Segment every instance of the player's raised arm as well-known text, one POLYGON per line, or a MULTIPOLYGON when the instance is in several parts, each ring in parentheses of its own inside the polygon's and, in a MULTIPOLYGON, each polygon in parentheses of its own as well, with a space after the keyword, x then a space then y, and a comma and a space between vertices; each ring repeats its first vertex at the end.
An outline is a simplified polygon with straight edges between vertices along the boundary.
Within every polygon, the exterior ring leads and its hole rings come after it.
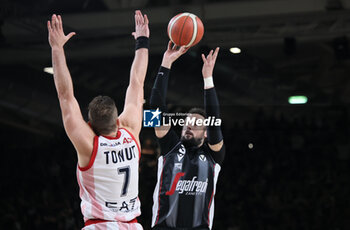
POLYGON ((147 70, 148 62, 149 34, 149 21, 147 15, 142 15, 141 11, 137 10, 135 13, 135 30, 132 34, 136 40, 135 55, 131 68, 129 85, 127 89, 124 108, 123 113, 119 116, 120 126, 130 129, 133 134, 138 136, 141 129, 142 121, 142 111, 144 96, 144 89, 143 91, 145 77, 147 70))
MULTIPOLYGON (((164 54, 161 65, 157 74, 151 94, 150 101, 151 107, 155 109, 158 108, 163 112, 167 112, 166 99, 167 90, 168 86, 168 80, 171 67, 174 62, 182 55, 187 52, 189 48, 185 48, 184 46, 180 47, 176 47, 171 41, 169 41, 167 49, 164 54)), ((163 126, 161 127, 156 127, 155 132, 157 137, 160 138, 164 137, 168 132, 171 126, 163 126)))
MULTIPOLYGON (((206 58, 204 54, 202 54, 203 66, 202 71, 204 83, 204 103, 207 116, 208 117, 220 118, 220 111, 219 104, 214 85, 213 80, 213 71, 215 64, 219 51, 219 46, 215 50, 215 53, 212 49, 207 56, 206 58)), ((220 126, 209 126, 207 129, 207 135, 209 146, 212 150, 217 152, 221 150, 223 145, 223 138, 220 126)))
POLYGON ((67 65, 63 46, 75 33, 73 32, 65 35, 63 31, 63 25, 61 15, 56 16, 55 13, 47 24, 49 35, 49 41, 52 51, 52 62, 54 73, 54 81, 58 96, 64 125, 66 132, 78 152, 78 162, 81 167, 86 166, 89 162, 93 147, 93 141, 94 133, 83 118, 77 101, 74 96, 73 87, 71 76, 67 65))

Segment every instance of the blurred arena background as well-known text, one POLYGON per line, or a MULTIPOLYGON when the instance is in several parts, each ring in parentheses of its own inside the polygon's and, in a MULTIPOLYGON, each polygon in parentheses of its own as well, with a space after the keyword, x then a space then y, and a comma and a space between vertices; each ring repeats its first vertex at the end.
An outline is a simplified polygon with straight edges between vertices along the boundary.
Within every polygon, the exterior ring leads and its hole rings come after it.
MULTIPOLYGON (((169 19, 179 12, 192 12, 202 19, 205 29, 203 40, 173 65, 168 92, 169 111, 185 112, 191 105, 202 106, 201 54, 217 46, 221 47, 214 74, 214 79, 222 108, 223 129, 227 152, 217 189, 214 229, 227 230, 304 230, 321 229, 334 230, 349 229, 350 221, 349 145, 350 65, 349 41, 350 29, 350 0, 204 0, 15 0, 1 0, 0 7, 0 124, 1 139, 0 229, 79 229, 83 226, 75 172, 77 160, 75 152, 64 131, 52 76, 43 69, 51 66, 50 49, 47 39, 46 22, 53 13, 62 14, 65 32, 75 31, 77 35, 65 46, 68 64, 74 82, 75 92, 83 113, 87 115, 87 103, 98 94, 108 95, 116 100, 118 109, 122 109, 131 64, 134 52, 134 41, 130 34, 133 30, 133 13, 136 8, 149 15, 151 35, 150 61, 145 84, 145 108, 148 108, 149 94, 168 40, 166 30, 169 19), (288 98, 296 95, 303 95, 308 99, 306 104, 290 104, 288 98), (235 46, 242 51, 236 55, 229 51, 235 46)), ((139 220, 146 230, 150 228, 152 197, 156 173, 156 156, 159 150, 152 128, 144 128, 141 137, 143 155, 140 170, 140 196, 143 206, 143 213, 139 220)))

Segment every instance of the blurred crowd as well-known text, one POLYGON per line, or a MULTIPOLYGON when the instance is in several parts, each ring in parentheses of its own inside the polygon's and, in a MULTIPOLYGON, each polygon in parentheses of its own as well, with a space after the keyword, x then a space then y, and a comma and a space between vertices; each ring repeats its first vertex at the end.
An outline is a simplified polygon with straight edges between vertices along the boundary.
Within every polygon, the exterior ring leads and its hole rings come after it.
MULTIPOLYGON (((350 190, 348 131, 347 116, 345 112, 332 120, 307 118, 302 117, 287 119, 282 115, 277 117, 265 115, 262 111, 257 111, 253 122, 235 123, 230 127, 224 126, 223 130, 227 151, 225 161, 219 176, 215 206, 214 230, 280 230, 347 229, 350 224, 350 204, 349 200, 350 190)), ((0 229, 56 229, 63 230, 80 229, 83 225, 76 179, 76 167, 77 161, 74 149, 63 131, 51 138, 33 138, 30 133, 21 132, 5 127, 2 131, 3 142, 1 168, 2 181, 0 187, 1 195, 0 206, 0 229)), ((146 129, 141 133, 142 157, 140 164, 140 197, 142 204, 142 214, 138 220, 146 230, 150 229, 153 191, 156 182, 158 146, 157 141, 151 129, 146 129)))

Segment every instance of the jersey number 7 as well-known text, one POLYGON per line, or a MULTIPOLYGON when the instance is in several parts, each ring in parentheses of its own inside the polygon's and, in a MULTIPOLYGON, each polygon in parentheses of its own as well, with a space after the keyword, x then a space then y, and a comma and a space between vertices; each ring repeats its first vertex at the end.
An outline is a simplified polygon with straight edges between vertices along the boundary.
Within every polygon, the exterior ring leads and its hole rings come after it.
POLYGON ((126 167, 122 167, 117 169, 118 171, 119 176, 120 174, 124 174, 124 182, 122 187, 121 196, 126 196, 128 187, 129 185, 130 171, 130 167, 128 166, 126 167))

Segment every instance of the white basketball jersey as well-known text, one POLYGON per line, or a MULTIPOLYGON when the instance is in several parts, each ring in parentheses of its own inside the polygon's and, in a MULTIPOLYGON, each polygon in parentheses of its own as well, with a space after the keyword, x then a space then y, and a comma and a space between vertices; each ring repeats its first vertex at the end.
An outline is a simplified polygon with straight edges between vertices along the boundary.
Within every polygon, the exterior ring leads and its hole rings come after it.
POLYGON ((125 129, 120 128, 116 137, 95 136, 92 156, 88 166, 82 168, 78 166, 77 173, 78 184, 80 188, 81 210, 84 217, 84 221, 91 219, 97 219, 126 222, 132 220, 141 214, 140 207, 140 202, 138 196, 138 174, 140 154, 140 149, 136 140, 130 132, 125 129))

